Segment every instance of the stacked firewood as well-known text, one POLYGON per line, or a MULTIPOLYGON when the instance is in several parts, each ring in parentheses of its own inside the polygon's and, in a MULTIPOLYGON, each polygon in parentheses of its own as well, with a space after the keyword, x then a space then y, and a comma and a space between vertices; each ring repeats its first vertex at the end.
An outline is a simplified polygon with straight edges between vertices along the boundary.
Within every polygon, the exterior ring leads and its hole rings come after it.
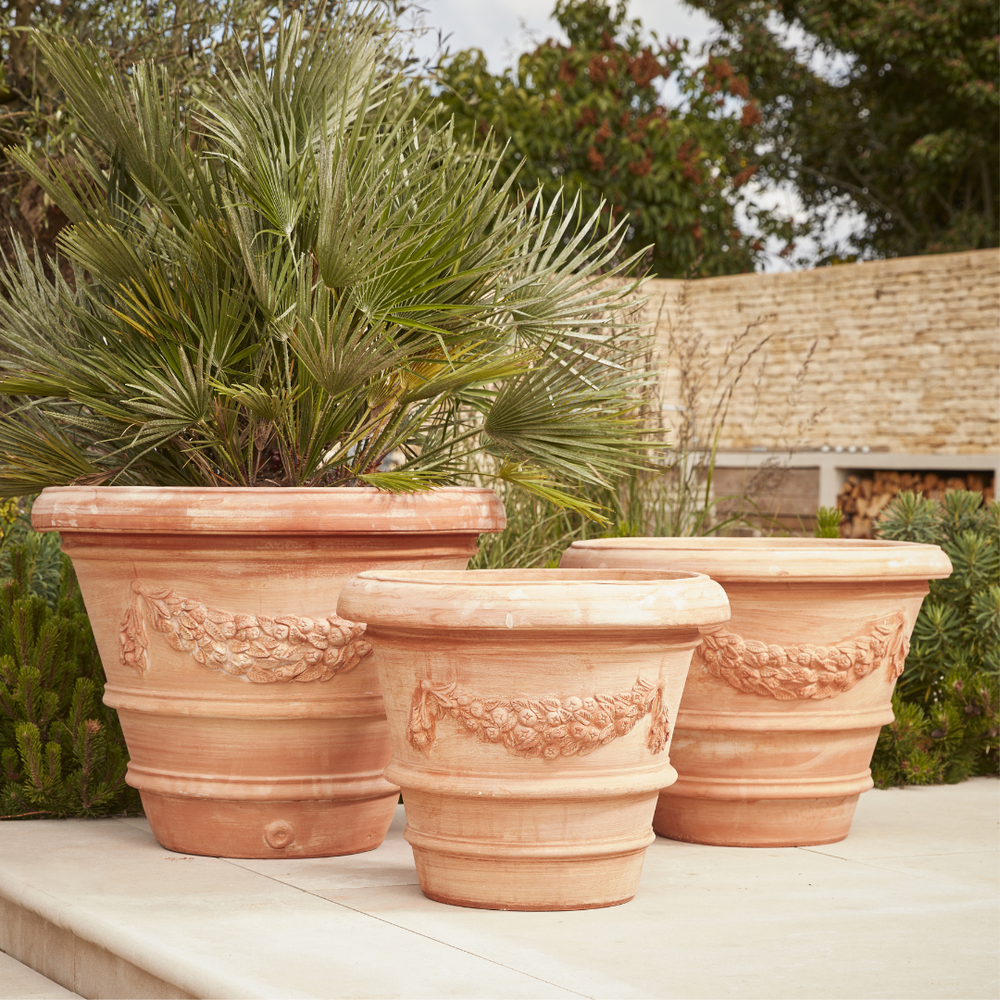
POLYGON ((912 472, 875 471, 870 478, 850 475, 838 493, 837 504, 843 515, 840 526, 841 536, 849 538, 874 538, 873 521, 898 493, 909 490, 931 499, 941 499, 947 490, 967 490, 983 493, 985 502, 995 499, 993 477, 972 473, 958 475, 912 472))

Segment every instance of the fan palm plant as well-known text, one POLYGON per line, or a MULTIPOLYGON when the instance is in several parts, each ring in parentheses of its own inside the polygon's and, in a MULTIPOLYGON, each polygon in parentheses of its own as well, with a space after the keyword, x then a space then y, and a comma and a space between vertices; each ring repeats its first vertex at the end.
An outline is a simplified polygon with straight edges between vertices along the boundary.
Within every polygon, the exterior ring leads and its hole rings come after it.
POLYGON ((641 431, 633 413, 642 379, 641 343, 628 311, 636 282, 608 282, 623 266, 611 269, 622 229, 602 234, 570 204, 511 198, 513 180, 494 188, 497 160, 487 147, 469 148, 419 114, 420 93, 396 70, 382 21, 355 8, 329 33, 310 32, 299 16, 288 16, 266 66, 229 66, 207 99, 188 107, 156 67, 140 64, 124 80, 95 48, 54 38, 38 40, 64 91, 79 132, 75 162, 46 162, 23 150, 9 152, 71 219, 59 242, 77 277, 70 283, 20 248, 15 265, 0 276, 0 390, 7 402, 0 430, 0 497, 32 493, 48 485, 307 486, 369 485, 397 492, 424 488, 483 471, 592 514, 594 507, 572 493, 573 484, 607 482, 638 461, 641 431))

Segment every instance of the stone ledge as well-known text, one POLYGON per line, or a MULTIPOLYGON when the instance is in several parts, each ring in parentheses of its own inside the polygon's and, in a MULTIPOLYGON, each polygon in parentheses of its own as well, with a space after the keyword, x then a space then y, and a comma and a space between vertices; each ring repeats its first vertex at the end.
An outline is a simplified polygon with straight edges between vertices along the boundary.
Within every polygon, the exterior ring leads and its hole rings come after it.
POLYGON ((7 954, 0 952, 0 1000, 62 1000, 79 998, 79 994, 67 990, 7 954))
POLYGON ((716 849, 658 839, 648 851, 640 892, 632 902, 605 910, 547 913, 476 911, 433 903, 419 892, 400 810, 385 845, 367 855, 302 861, 238 861, 173 854, 158 847, 143 820, 37 821, 0 824, 0 949, 84 997, 801 997, 992 998, 997 992, 998 839, 1000 783, 982 777, 961 785, 871 792, 861 797, 852 835, 840 844, 804 849, 716 849))

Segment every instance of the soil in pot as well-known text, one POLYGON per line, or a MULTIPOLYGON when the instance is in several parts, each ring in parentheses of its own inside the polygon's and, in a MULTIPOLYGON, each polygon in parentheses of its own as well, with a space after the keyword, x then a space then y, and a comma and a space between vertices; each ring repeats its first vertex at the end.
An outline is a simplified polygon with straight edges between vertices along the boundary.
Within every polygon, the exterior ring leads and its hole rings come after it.
POLYGON ((398 496, 367 489, 161 489, 141 487, 67 487, 46 489, 33 506, 33 523, 38 530, 58 530, 74 564, 108 678, 104 701, 118 711, 131 758, 126 780, 139 790, 153 833, 163 846, 185 853, 248 858, 332 856, 373 849, 383 841, 398 800, 398 789, 382 777, 391 752, 383 704, 364 624, 339 619, 334 612, 343 582, 364 569, 412 567, 462 569, 476 549, 478 534, 504 527, 503 505, 490 490, 454 488, 398 496))
POLYGON ((725 587, 733 612, 727 625, 706 628, 694 656, 677 722, 672 754, 680 778, 661 793, 654 820, 655 831, 672 839, 728 846, 803 846, 835 842, 847 837, 859 795, 873 786, 869 766, 881 726, 892 721, 891 696, 905 660, 911 631, 927 588, 927 579, 949 576, 951 563, 938 546, 868 540, 711 538, 624 538, 576 542, 563 556, 561 565, 575 568, 687 570, 706 573, 725 587))
POLYGON ((636 891, 658 792, 675 778, 668 751, 680 696, 700 625, 720 625, 730 614, 722 588, 699 574, 521 570, 466 572, 364 573, 344 586, 337 613, 365 619, 384 695, 394 748, 386 778, 402 787, 407 817, 406 837, 413 848, 421 888, 430 898, 453 904, 499 909, 556 910, 607 906, 628 901, 636 891))

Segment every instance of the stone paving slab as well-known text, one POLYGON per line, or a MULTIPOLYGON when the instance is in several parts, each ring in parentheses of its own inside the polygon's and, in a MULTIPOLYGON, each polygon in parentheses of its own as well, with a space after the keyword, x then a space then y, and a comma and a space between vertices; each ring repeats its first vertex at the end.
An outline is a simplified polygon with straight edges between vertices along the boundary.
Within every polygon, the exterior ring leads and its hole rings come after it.
POLYGON ((400 808, 385 845, 354 857, 292 861, 247 861, 185 856, 160 849, 142 819, 0 823, 0 948, 62 986, 86 997, 406 997, 777 998, 995 998, 1000 990, 1000 781, 982 777, 960 785, 875 791, 862 795, 851 836, 840 844, 798 849, 715 848, 657 839, 648 852, 638 895, 630 904, 601 910, 547 913, 503 912, 457 908, 427 900, 419 891, 400 808))
POLYGON ((6 954, 0 951, 0 1000, 64 1000, 64 998, 79 998, 79 994, 67 990, 6 954))

